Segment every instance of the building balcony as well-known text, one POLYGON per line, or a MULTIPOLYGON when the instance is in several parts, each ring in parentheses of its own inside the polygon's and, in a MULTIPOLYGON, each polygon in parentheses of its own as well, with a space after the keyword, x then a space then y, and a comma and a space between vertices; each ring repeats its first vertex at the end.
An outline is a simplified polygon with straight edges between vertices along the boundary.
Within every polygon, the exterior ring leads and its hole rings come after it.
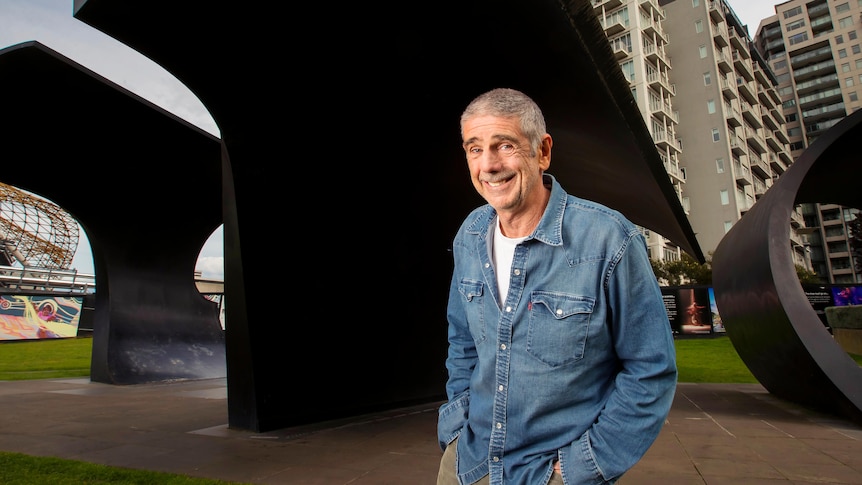
POLYGON ((713 22, 720 23, 724 22, 725 20, 722 8, 722 2, 719 0, 709 0, 708 2, 709 12, 710 18, 713 22))
POLYGON ((602 19, 602 23, 606 36, 611 37, 620 34, 628 29, 628 22, 625 22, 617 16, 612 18, 608 18, 602 19))
POLYGON ((622 0, 591 0, 592 5, 598 14, 603 10, 606 11, 614 9, 622 5, 622 0))
POLYGON ((756 173, 760 177, 764 179, 771 179, 772 176, 770 168, 760 157, 751 154, 749 156, 749 160, 752 171, 756 173))
POLYGON ((722 50, 715 50, 715 56, 718 67, 722 74, 725 75, 733 71, 733 67, 729 55, 722 50))

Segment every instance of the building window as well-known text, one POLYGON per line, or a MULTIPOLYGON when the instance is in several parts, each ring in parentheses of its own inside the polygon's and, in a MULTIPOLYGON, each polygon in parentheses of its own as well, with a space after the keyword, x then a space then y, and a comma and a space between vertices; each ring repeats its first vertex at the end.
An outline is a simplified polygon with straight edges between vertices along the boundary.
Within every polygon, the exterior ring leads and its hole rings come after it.
POLYGON ((794 45, 808 40, 808 36, 807 32, 803 32, 792 36, 789 39, 789 43, 790 45, 794 45))
POLYGON ((862 59, 857 59, 855 62, 855 68, 858 69, 862 69, 862 59))
POLYGON ((621 68, 624 75, 629 82, 635 82, 635 69, 633 60, 629 60, 619 65, 621 68))
POLYGON ((610 40, 609 41, 614 51, 623 51, 631 54, 633 50, 632 45, 631 33, 627 33, 610 40))
POLYGON ((787 24, 786 31, 790 32, 791 31, 804 27, 806 25, 805 20, 806 19, 801 19, 789 23, 787 24))
POLYGON ((860 54, 861 51, 862 53, 862 49, 859 44, 853 44, 855 45, 851 46, 851 50, 853 54, 860 54))
POLYGON ((699 45, 699 55, 701 59, 703 59, 707 57, 707 50, 705 45, 701 45, 700 47, 699 45))
POLYGON ((694 7, 698 7, 700 4, 700 0, 692 0, 692 6, 694 7))
POLYGON ((835 9, 836 13, 841 13, 846 12, 850 10, 849 3, 845 2, 836 6, 835 9))
POLYGON ((787 133, 788 137, 796 137, 801 136, 801 131, 800 127, 793 127, 787 129, 787 133))
POLYGON ((849 78, 845 78, 845 87, 852 87, 854 84, 854 79, 851 77, 847 77, 849 78))
POLYGON ((839 58, 846 58, 847 56, 847 54, 846 49, 841 49, 837 52, 839 53, 839 58))
POLYGON ((854 40, 857 38, 857 34, 855 30, 852 30, 848 32, 848 39, 853 40, 854 40))
POLYGON ((723 189, 721 190, 720 191, 720 197, 721 205, 728 205, 729 203, 729 194, 727 190, 723 189))
MULTIPOLYGON (((708 112, 709 114, 713 114, 716 112, 715 101, 714 99, 711 99, 707 101, 707 106, 708 112)), ((851 83, 852 81, 852 77, 851 79, 851 83)))
POLYGON ((731 229, 733 225, 732 221, 725 221, 724 224, 724 229, 725 233, 729 232, 731 229))
POLYGON ((716 162, 716 167, 717 173, 724 173, 725 171, 724 162, 723 158, 718 158, 714 161, 716 162))
POLYGON ((778 70, 785 69, 787 66, 787 62, 786 58, 781 60, 777 61, 773 64, 773 70, 778 70))
POLYGON ((702 33, 703 31, 703 21, 699 19, 700 20, 695 21, 695 29, 696 33, 702 33))
POLYGON ((858 101, 858 96, 856 91, 854 91, 849 93, 849 98, 851 102, 855 102, 858 101))
POLYGON ((783 12, 783 17, 786 19, 790 18, 794 16, 802 14, 802 6, 798 6, 791 9, 789 9, 783 12))
POLYGON ((713 128, 712 131, 712 138, 714 142, 716 142, 720 141, 720 133, 718 129, 717 128, 713 128))
POLYGON ((852 27, 853 23, 853 18, 850 16, 839 19, 839 28, 843 29, 852 27))
POLYGON ((835 38, 836 44, 843 44, 844 40, 843 39, 843 35, 837 35, 835 38))
POLYGON ((703 73, 704 85, 707 86, 711 85, 711 72, 709 71, 703 73))
POLYGON ((842 63, 841 66, 842 72, 848 72, 851 70, 850 65, 849 63, 842 63))

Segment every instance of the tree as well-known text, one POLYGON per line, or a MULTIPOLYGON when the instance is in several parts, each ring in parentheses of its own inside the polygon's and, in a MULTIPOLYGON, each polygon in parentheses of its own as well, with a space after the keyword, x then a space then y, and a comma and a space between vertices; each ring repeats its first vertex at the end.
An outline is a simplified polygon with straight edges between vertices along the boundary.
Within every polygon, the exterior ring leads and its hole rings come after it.
POLYGON ((708 285, 712 284, 711 251, 705 263, 701 264, 694 258, 684 252, 679 260, 667 261, 651 261, 652 267, 658 281, 664 286, 677 286, 683 284, 693 284, 708 285))
MULTIPOLYGON (((679 261, 650 261, 657 280, 661 286, 677 286, 685 284, 712 285, 712 252, 710 252, 705 263, 701 264, 688 254, 684 253, 679 261)), ((809 284, 819 284, 824 283, 816 273, 810 271, 803 266, 795 265, 796 273, 800 283, 809 284)))
POLYGON ((795 267, 797 276, 800 282, 804 284, 810 283, 815 284, 823 283, 822 282, 820 277, 803 266, 796 264, 795 267))

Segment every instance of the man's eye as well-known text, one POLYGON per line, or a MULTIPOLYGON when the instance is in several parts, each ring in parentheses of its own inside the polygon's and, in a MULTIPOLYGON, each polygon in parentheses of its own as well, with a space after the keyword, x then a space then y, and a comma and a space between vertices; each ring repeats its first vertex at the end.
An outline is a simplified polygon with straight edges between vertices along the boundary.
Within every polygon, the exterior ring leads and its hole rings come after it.
POLYGON ((511 144, 503 144, 499 146, 500 151, 507 152, 513 151, 515 147, 511 144))
POLYGON ((477 147, 471 147, 468 149, 468 153, 473 154, 477 154, 481 152, 481 149, 477 147))

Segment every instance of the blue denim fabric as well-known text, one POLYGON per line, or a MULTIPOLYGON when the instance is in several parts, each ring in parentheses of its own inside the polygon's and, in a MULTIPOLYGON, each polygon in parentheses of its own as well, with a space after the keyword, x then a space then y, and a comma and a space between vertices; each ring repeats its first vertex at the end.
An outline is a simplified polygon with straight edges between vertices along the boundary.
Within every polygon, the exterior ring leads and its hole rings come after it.
POLYGON ((648 258, 645 242, 637 227, 614 210, 567 194, 552 176, 545 174, 545 183, 552 186, 550 201, 536 231, 515 248, 508 299, 499 306, 495 270, 489 248, 496 212, 488 205, 475 209, 462 224, 453 242, 454 272, 450 286, 448 311, 447 402, 439 408, 438 437, 442 450, 457 437, 457 473, 462 484, 469 484, 490 473, 490 484, 547 484, 553 471, 553 461, 560 459, 564 484, 612 484, 638 461, 655 440, 671 407, 677 376, 673 336, 660 291, 648 258))

